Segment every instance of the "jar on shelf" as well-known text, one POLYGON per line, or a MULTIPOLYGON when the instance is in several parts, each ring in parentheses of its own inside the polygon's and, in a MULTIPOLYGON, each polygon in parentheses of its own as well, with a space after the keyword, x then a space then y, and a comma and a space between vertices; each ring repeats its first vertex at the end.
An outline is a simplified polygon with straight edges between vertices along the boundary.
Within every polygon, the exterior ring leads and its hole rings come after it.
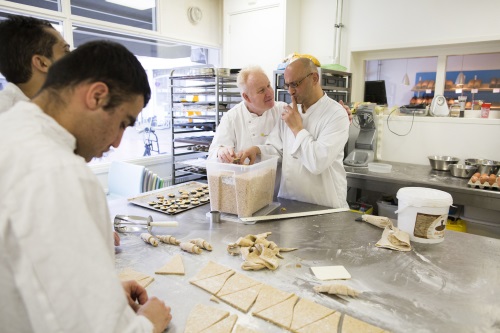
POLYGON ((450 111, 450 117, 459 117, 460 115, 460 105, 458 101, 459 100, 455 100, 453 104, 449 107, 450 111))

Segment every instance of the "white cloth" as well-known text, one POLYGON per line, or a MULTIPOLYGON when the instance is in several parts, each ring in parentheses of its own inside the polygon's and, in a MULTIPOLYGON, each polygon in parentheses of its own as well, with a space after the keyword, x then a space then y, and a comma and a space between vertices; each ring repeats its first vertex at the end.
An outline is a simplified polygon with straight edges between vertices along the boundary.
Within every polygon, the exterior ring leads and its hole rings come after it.
POLYGON ((2 115, 0 124, 0 298, 4 305, 0 313, 0 321, 4 330, 14 332, 153 332, 153 324, 145 317, 136 315, 129 306, 115 268, 113 236, 105 195, 96 177, 88 167, 82 157, 75 155, 76 139, 53 119, 44 113, 34 103, 20 102, 2 115))
POLYGON ((336 208, 349 208, 346 200, 347 192, 347 186, 346 173, 343 166, 344 148, 348 139, 349 121, 348 116, 344 108, 325 94, 303 114, 299 105, 299 111, 302 117, 304 129, 299 132, 296 137, 283 120, 279 121, 268 137, 265 145, 259 145, 262 154, 277 155, 282 158, 282 170, 280 190, 278 196, 284 198, 336 208))
POLYGON ((220 147, 232 147, 237 152, 247 149, 253 146, 264 144, 268 136, 278 121, 286 103, 282 102, 276 102, 273 108, 269 109, 260 116, 250 112, 243 101, 242 101, 227 112, 222 118, 209 149, 208 159, 217 159, 217 153, 220 147))
POLYGON ((8 82, 4 89, 0 91, 0 114, 6 111, 19 101, 29 101, 29 98, 23 93, 19 87, 12 83, 8 82))

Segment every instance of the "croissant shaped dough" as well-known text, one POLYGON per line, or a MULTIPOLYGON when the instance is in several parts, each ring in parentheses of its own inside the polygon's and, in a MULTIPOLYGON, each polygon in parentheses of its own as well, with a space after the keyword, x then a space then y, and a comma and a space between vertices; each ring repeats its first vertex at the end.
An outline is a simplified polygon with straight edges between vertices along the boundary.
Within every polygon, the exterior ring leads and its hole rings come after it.
POLYGON ((159 244, 157 239, 152 235, 148 233, 142 233, 140 236, 143 241, 156 247, 159 244))
POLYGON ((160 241, 167 244, 178 245, 180 244, 180 241, 179 241, 174 237, 170 235, 160 235, 156 236, 160 241))
POLYGON ((201 254, 202 252, 202 250, 196 245, 192 243, 186 242, 181 242, 180 245, 181 249, 187 252, 195 254, 201 254))
POLYGON ((313 288, 316 292, 320 293, 324 293, 347 296, 356 297, 361 293, 345 285, 339 284, 329 284, 327 285, 322 285, 316 286, 313 288))

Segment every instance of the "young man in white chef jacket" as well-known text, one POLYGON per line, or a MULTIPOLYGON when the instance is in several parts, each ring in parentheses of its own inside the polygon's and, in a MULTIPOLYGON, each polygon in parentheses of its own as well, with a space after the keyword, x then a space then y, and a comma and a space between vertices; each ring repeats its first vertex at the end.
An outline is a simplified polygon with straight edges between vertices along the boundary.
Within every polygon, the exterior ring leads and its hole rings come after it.
POLYGON ((268 137, 265 145, 256 145, 241 153, 241 162, 248 158, 253 164, 258 154, 276 155, 282 158, 282 170, 279 197, 336 208, 349 208, 346 200, 347 190, 346 174, 343 166, 344 148, 348 139, 349 117, 342 105, 331 99, 323 92, 317 68, 309 58, 298 58, 287 66, 284 73, 285 85, 292 97, 292 106, 286 106, 280 120, 268 137))
POLYGON ((26 16, 10 15, 7 20, 0 21, 0 71, 9 83, 0 92, 0 113, 4 112, 19 101, 28 101, 38 92, 45 80, 49 67, 56 61, 71 51, 68 44, 61 35, 48 21, 26 16))
POLYGON ((100 156, 112 146, 117 147, 127 126, 133 125, 139 113, 148 102, 151 94, 146 73, 134 55, 117 43, 100 41, 87 43, 52 65, 41 91, 29 102, 19 102, 0 117, 0 297, 5 305, 0 312, 1 329, 11 332, 162 332, 171 320, 170 309, 157 297, 148 297, 146 290, 135 282, 121 283, 116 273, 112 231, 109 225, 109 213, 105 196, 98 180, 86 163, 94 157, 100 156))

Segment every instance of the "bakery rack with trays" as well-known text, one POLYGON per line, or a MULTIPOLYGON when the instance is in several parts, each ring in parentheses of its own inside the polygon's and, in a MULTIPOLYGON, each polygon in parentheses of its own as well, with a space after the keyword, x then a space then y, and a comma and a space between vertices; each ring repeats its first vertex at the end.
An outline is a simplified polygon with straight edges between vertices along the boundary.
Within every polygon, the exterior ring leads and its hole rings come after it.
POLYGON ((196 207, 206 204, 210 202, 209 195, 208 184, 192 181, 151 192, 128 199, 128 201, 136 205, 169 215, 175 215, 196 207))

